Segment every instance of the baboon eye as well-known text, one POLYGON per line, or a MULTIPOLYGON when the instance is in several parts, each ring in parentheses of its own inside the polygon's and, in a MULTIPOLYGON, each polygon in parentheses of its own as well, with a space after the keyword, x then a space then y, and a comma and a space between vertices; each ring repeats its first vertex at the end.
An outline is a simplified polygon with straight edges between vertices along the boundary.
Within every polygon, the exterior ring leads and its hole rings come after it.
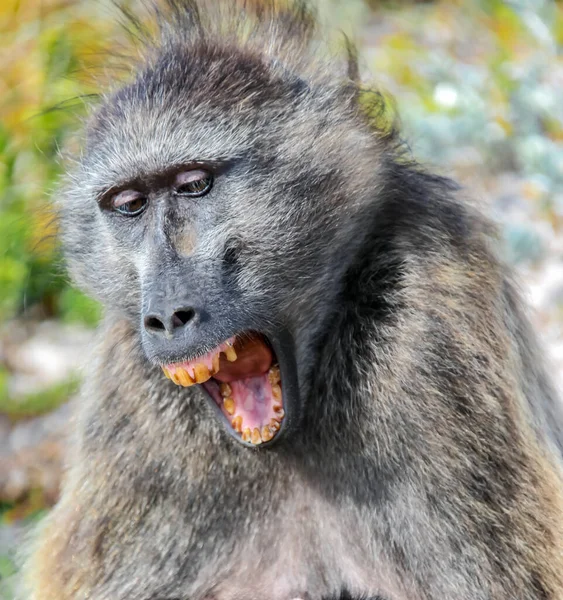
POLYGON ((112 202, 113 209, 126 216, 136 216, 142 213, 145 209, 148 203, 147 198, 142 193, 135 190, 125 190, 113 197, 112 202))
POLYGON ((195 169, 188 171, 182 172, 177 175, 175 181, 175 194, 182 196, 197 197, 202 196, 209 192, 213 183, 213 177, 211 173, 202 169, 195 169))

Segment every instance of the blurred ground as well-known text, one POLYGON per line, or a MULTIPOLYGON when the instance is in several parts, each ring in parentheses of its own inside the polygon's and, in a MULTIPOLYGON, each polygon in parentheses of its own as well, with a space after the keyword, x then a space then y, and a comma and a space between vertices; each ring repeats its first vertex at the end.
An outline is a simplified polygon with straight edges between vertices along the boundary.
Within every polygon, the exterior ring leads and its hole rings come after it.
MULTIPOLYGON (((547 347, 556 379, 563 386, 563 4, 539 0, 500 1, 488 0, 397 2, 320 0, 327 18, 346 31, 354 31, 362 51, 362 65, 380 89, 394 97, 405 135, 417 157, 439 171, 457 177, 501 224, 507 259, 516 265, 524 291, 534 309, 532 316, 547 347)), ((11 598, 10 575, 15 571, 13 555, 21 540, 22 528, 56 500, 64 447, 61 441, 70 424, 68 398, 75 394, 99 311, 97 306, 67 286, 54 237, 55 229, 46 200, 62 168, 56 156, 60 146, 73 148, 71 133, 84 113, 82 96, 95 92, 97 81, 108 79, 103 43, 115 29, 112 10, 103 3, 72 0, 5 0, 0 7, 0 316, 0 598, 11 598)))

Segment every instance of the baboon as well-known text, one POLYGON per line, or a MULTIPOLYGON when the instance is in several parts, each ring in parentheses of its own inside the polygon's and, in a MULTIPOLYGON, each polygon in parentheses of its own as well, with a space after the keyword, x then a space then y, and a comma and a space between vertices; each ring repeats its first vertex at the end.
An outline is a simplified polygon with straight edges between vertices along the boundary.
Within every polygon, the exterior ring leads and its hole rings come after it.
POLYGON ((563 596, 563 415, 511 273, 500 257, 496 229, 453 181, 428 172, 412 158, 386 113, 383 98, 360 81, 352 43, 342 55, 324 43, 312 11, 299 3, 206 1, 164 0, 153 9, 157 28, 132 21, 143 50, 129 80, 107 93, 87 122, 84 147, 59 195, 62 236, 70 271, 77 285, 104 304, 105 313, 77 407, 71 455, 61 499, 39 530, 25 573, 26 597, 35 600, 274 600, 378 597, 382 600, 561 600, 563 596))

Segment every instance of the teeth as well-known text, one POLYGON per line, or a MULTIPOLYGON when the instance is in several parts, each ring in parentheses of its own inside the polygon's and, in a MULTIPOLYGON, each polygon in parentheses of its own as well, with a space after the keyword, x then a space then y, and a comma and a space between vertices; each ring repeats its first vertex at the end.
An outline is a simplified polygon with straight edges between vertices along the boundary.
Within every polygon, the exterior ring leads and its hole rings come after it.
POLYGON ((176 384, 181 386, 186 387, 190 386, 194 384, 193 380, 185 369, 181 368, 177 368, 175 372, 171 373, 165 366, 162 369, 165 376, 176 384))
POLYGON ((223 400, 223 404, 226 411, 231 415, 233 415, 235 411, 236 407, 235 401, 231 398, 226 398, 223 400))
POLYGON ((281 380, 280 371, 279 366, 275 365, 270 368, 268 375, 269 380, 272 385, 278 384, 281 380))
POLYGON ((275 400, 281 401, 282 399, 282 392, 280 386, 276 384, 275 384, 273 385, 272 386, 272 394, 275 400))
POLYGON ((225 350, 224 352, 226 357, 229 362, 233 362, 237 360, 237 356, 236 352, 232 346, 228 346, 225 350))
MULTIPOLYGON (((220 384, 220 392, 223 399, 223 406, 226 413, 232 417, 231 424, 234 431, 240 434, 243 441, 258 445, 273 439, 281 427, 281 423, 285 415, 282 403, 281 375, 279 365, 273 365, 268 372, 268 379, 270 383, 275 404, 273 408, 275 416, 271 418, 269 424, 251 429, 247 427, 243 429, 243 415, 234 416, 237 408, 237 404, 232 396, 232 386, 224 382, 220 384)), ((183 366, 179 364, 174 365, 173 372, 166 367, 162 367, 163 375, 178 385, 187 387, 197 383, 204 383, 219 371, 220 365, 220 353, 223 352, 229 362, 234 362, 238 358, 232 341, 228 341, 214 354, 206 355, 205 362, 211 361, 210 368, 204 362, 195 364, 192 362, 183 366), (191 369, 193 364, 193 375, 188 372, 187 367, 191 369)), ((250 394, 244 399, 243 406, 245 410, 254 410, 255 404, 253 396, 250 394)))
MULTIPOLYGON (((236 415, 231 421, 231 425, 234 431, 241 434, 242 441, 246 442, 250 442, 255 445, 272 440, 281 427, 279 422, 274 418, 271 419, 269 424, 261 427, 262 428, 256 427, 252 430, 247 427, 243 429, 243 419, 242 415, 236 415)), ((224 399, 224 405, 228 412, 232 414, 227 407, 227 401, 233 399, 224 399)))
POLYGON ((178 379, 181 385, 185 387, 193 385, 194 382, 186 370, 182 369, 178 369, 176 373, 178 379))
POLYGON ((241 433, 242 429, 242 423, 243 421, 242 416, 238 415, 232 420, 231 424, 233 428, 236 432, 241 433))
POLYGON ((262 429, 262 435, 261 433, 262 439, 265 443, 273 438, 273 434, 268 426, 264 426, 262 429))
POLYGON ((269 424, 261 427, 262 428, 256 427, 252 430, 247 427, 243 430, 242 428, 243 422, 243 416, 238 415, 231 420, 231 425, 236 432, 242 433, 241 437, 243 441, 250 442, 255 445, 272 440, 281 427, 279 422, 274 418, 271 419, 269 424))
POLYGON ((227 383, 222 383, 220 386, 220 390, 221 394, 224 398, 229 397, 230 397, 232 393, 232 389, 230 385, 227 383))
POLYGON ((262 443, 262 439, 261 436, 260 431, 257 427, 252 431, 251 442, 256 445, 262 443))
POLYGON ((211 375, 207 366, 203 364, 196 364, 194 367, 194 378, 197 383, 202 383, 210 379, 211 375))

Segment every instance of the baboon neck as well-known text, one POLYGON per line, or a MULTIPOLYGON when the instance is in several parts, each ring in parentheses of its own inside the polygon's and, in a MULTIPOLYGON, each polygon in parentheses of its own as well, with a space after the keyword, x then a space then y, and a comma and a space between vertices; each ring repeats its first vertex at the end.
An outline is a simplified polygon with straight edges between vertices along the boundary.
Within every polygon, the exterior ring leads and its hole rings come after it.
POLYGON ((316 345, 318 360, 305 409, 305 424, 310 431, 309 440, 320 440, 318 447, 342 448, 348 456, 363 452, 370 446, 378 445, 381 452, 376 460, 384 461, 384 454, 398 452, 399 437, 394 435, 394 449, 381 444, 391 431, 400 431, 405 417, 401 391, 410 372, 410 346, 417 343, 419 324, 424 321, 425 311, 415 281, 429 271, 426 267, 433 257, 454 247, 455 239, 465 236, 465 217, 454 197, 454 184, 445 179, 427 175, 411 165, 394 163, 387 166, 387 179, 373 203, 373 211, 365 223, 365 234, 352 262, 344 275, 335 310, 316 345))
POLYGON ((383 221, 384 213, 380 210, 374 209, 364 223, 364 231, 359 233, 362 239, 353 259, 344 274, 333 306, 338 308, 331 313, 326 324, 322 329, 324 333, 317 338, 314 352, 319 356, 317 366, 314 370, 313 381, 306 408, 307 416, 313 429, 316 424, 325 431, 328 423, 323 423, 324 418, 333 425, 329 429, 337 428, 340 435, 354 426, 348 417, 353 413, 357 414, 350 404, 368 404, 366 375, 371 372, 378 353, 384 351, 386 332, 391 330, 400 310, 402 256, 399 251, 394 228, 383 221), (323 416, 319 422, 318 415, 323 416))

